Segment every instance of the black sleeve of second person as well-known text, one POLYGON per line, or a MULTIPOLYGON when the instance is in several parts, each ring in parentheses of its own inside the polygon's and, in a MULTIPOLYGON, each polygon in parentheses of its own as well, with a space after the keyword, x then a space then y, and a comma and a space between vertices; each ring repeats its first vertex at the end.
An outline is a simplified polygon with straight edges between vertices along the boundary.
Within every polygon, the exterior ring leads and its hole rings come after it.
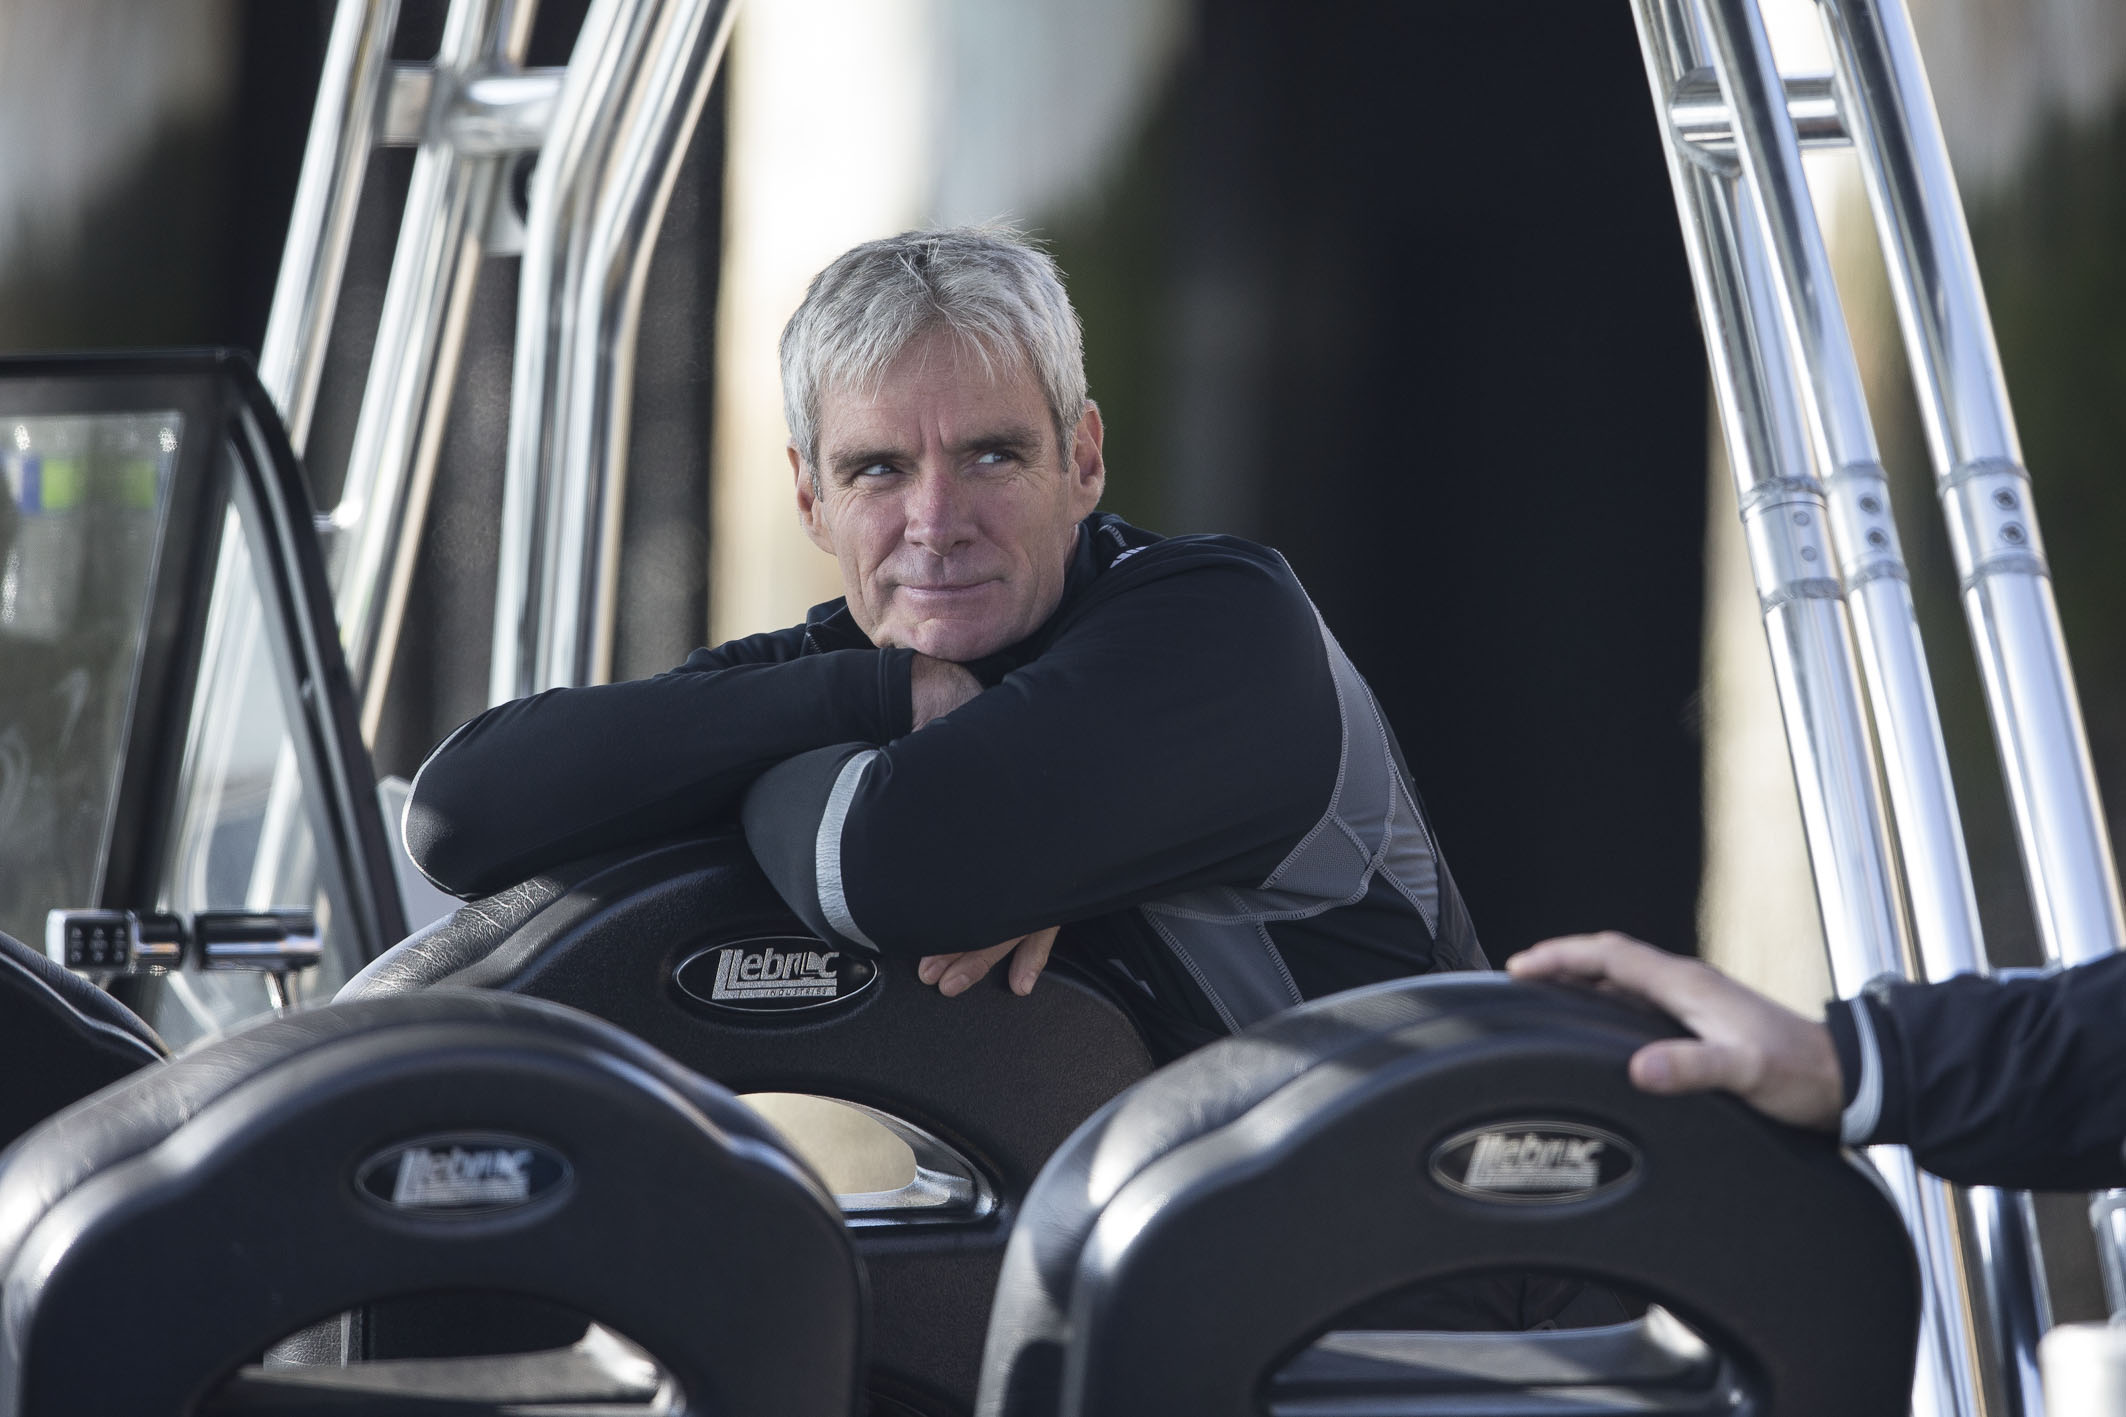
POLYGON ((1968 975, 1934 984, 1892 984, 1832 1006, 1826 1015, 1845 1075, 1848 1104, 1867 1084, 1868 1051, 1862 1030, 1872 1033, 1881 1109, 1878 1123, 1861 1141, 1907 1144, 1922 1167, 1951 1181, 2025 1189, 2089 1190, 2126 1185, 2126 957, 2115 955, 2042 978, 2004 981, 1968 975))
POLYGON ((853 743, 803 754, 761 776, 743 812, 749 845, 783 896, 816 930, 889 953, 932 954, 987 947, 1038 928, 1075 921, 1200 885, 1259 881, 1321 817, 1332 790, 1341 747, 1334 691, 1314 610, 1281 565, 1234 556, 1182 565, 1163 547, 1145 551, 1128 588, 1087 609, 1046 652, 951 714, 881 749, 853 743))
POLYGON ((608 849, 734 818, 741 794, 764 769, 805 750, 850 740, 883 743, 907 731, 910 720, 910 651, 853 649, 798 656, 801 631, 745 639, 694 654, 684 667, 647 680, 554 690, 499 706, 464 724, 433 753, 416 778, 404 821, 405 844, 417 865, 442 888, 466 897, 489 894, 558 864, 608 849))

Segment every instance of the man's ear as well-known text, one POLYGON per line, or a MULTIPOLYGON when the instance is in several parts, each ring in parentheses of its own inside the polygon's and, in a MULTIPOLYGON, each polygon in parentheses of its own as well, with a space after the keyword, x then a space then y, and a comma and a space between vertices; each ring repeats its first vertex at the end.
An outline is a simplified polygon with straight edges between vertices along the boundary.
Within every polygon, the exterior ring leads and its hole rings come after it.
POLYGON ((1104 490, 1105 470, 1102 449, 1104 430, 1097 404, 1088 398, 1074 430, 1067 470, 1076 517, 1081 518, 1095 510, 1104 490))
POLYGON ((799 450, 793 442, 786 449, 793 473, 801 526, 810 540, 821 550, 835 555, 831 532, 824 513, 824 501, 805 465, 799 450))

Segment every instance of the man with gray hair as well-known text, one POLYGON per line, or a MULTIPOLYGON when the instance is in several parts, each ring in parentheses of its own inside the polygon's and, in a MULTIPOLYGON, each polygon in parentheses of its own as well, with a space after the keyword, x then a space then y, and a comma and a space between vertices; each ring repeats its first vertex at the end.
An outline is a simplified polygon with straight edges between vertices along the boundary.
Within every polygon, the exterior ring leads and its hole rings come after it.
POLYGON ((846 597, 815 608, 804 624, 698 651, 675 672, 632 683, 552 691, 487 711, 447 738, 418 775, 404 825, 413 858, 445 889, 476 896, 588 853, 740 818, 750 847, 784 899, 824 940, 921 959, 921 978, 956 995, 1008 956, 1011 987, 1026 994, 1056 946, 1111 979, 1157 1052, 1169 1057, 1310 997, 1429 969, 1485 967, 1470 924, 1381 711, 1280 555, 1234 537, 1153 535, 1096 510, 1105 481, 1100 412, 1087 398, 1078 321, 1050 258, 1012 231, 989 228, 909 233, 853 248, 819 274, 782 337, 782 367, 795 499, 805 533, 839 562, 846 597))

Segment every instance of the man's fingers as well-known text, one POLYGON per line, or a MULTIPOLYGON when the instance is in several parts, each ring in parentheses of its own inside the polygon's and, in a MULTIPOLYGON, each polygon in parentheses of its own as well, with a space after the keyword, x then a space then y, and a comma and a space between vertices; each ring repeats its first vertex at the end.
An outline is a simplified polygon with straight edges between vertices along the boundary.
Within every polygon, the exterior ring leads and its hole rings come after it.
POLYGON ((934 984, 945 997, 953 997, 978 983, 1000 960, 1012 955, 1009 982, 1014 992, 1022 996, 1030 993, 1049 959, 1059 929, 1050 926, 988 949, 923 957, 918 964, 918 978, 925 984, 934 984))
POLYGON ((949 998, 965 991, 984 977, 995 964, 1011 952, 1019 942, 1015 940, 987 949, 959 954, 944 970, 937 986, 941 994, 949 998))
POLYGON ((1044 969, 1058 934, 1058 927, 1049 927, 1022 937, 1014 953, 1010 973, 1010 984, 1014 992, 1021 996, 1030 994, 1038 978, 1044 969))
POLYGON ((1729 1049, 1695 1040, 1674 1039, 1648 1044, 1631 1056, 1628 1073, 1634 1085, 1646 1092, 1661 1095, 1677 1095, 1723 1088, 1736 1091, 1741 1085, 1739 1061, 1729 1049))
POLYGON ((1596 985, 1644 1000, 1668 1012, 1695 1029, 1706 1010, 1742 990, 1740 986, 1695 961, 1672 955, 1617 932, 1563 937, 1540 943, 1510 958, 1507 969, 1515 978, 1596 985))

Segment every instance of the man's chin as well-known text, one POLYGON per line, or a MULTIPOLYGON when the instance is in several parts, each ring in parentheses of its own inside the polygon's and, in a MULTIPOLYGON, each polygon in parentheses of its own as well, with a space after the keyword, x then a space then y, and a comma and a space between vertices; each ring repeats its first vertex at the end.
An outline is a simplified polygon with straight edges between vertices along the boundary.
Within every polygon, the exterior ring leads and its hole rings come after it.
POLYGON ((958 663, 966 663, 982 659, 1008 646, 1012 637, 1010 628, 987 624, 930 620, 916 626, 896 638, 897 643, 932 658, 958 663))

